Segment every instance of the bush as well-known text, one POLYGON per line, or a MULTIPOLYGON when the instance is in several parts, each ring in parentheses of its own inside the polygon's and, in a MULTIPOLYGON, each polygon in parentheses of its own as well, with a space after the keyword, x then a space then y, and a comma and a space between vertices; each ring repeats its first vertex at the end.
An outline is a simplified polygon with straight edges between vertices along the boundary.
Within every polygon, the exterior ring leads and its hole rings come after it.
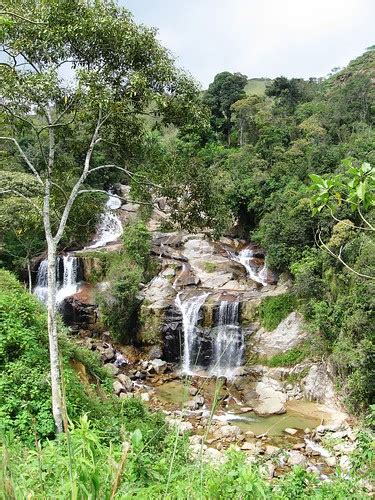
MULTIPOLYGON (((54 423, 52 413, 47 328, 47 316, 45 308, 36 298, 27 292, 11 273, 0 269, 0 324, 2 333, 0 337, 0 413, 3 431, 12 430, 21 439, 29 443, 33 443, 35 438, 41 439, 54 437, 54 423)), ((103 369, 98 357, 93 353, 77 346, 66 336, 62 323, 59 323, 59 341, 63 377, 66 395, 66 405, 69 418, 75 421, 82 413, 86 413, 97 422, 97 426, 111 439, 119 432, 118 415, 122 412, 113 397, 110 378, 103 369), (89 383, 82 383, 72 361, 84 363, 88 374, 89 383)))
POLYGON ((266 297, 261 303, 259 309, 260 318, 262 326, 267 330, 270 331, 274 330, 280 323, 284 319, 295 309, 296 305, 296 300, 294 294, 286 294, 273 297, 266 297))
POLYGON ((107 270, 104 280, 110 284, 106 289, 98 293, 98 300, 104 323, 121 342, 130 342, 138 327, 138 316, 140 301, 138 297, 141 283, 149 280, 155 272, 154 263, 150 257, 150 235, 144 223, 139 221, 128 225, 125 229, 123 237, 123 247, 120 252, 111 254, 107 260, 107 270))
POLYGON ((309 355, 309 350, 306 344, 302 345, 288 350, 288 351, 278 354, 277 354, 266 360, 262 360, 263 363, 271 367, 288 366, 293 366, 300 362, 304 359, 309 355))

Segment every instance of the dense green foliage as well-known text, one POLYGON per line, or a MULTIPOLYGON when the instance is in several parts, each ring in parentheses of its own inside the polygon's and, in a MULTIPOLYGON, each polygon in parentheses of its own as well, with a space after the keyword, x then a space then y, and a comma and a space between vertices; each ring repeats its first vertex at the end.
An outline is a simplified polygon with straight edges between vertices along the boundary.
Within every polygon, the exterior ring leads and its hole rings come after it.
MULTIPOLYGON (((129 12, 109 0, 90 2, 55 0, 43 2, 5 0, 0 18, 0 40, 7 48, 0 66, 2 95, 1 130, 0 264, 24 277, 34 257, 47 248, 40 209, 49 198, 51 231, 56 234, 68 195, 82 170, 94 129, 100 124, 101 131, 90 158, 92 168, 71 211, 58 247, 81 246, 89 241, 104 205, 103 192, 117 181, 130 184, 133 198, 150 207, 158 196, 165 196, 172 213, 167 229, 205 230, 215 237, 230 232, 264 247, 268 267, 293 278, 293 293, 264 299, 258 309, 262 326, 271 331, 294 309, 303 313, 312 336, 308 342, 265 361, 271 366, 290 366, 310 356, 329 358, 349 410, 364 416, 375 400, 374 278, 375 152, 375 50, 373 46, 342 70, 324 79, 279 78, 252 86, 245 75, 225 71, 215 76, 207 91, 202 94, 192 78, 177 69, 169 53, 157 41, 155 30, 135 23, 129 12), (76 71, 76 80, 67 85, 59 73, 66 60, 76 71), (108 165, 116 165, 115 174, 104 169, 108 165)), ((316 476, 299 468, 270 483, 261 464, 247 465, 244 454, 229 452, 226 463, 216 466, 190 461, 186 438, 168 430, 162 415, 150 413, 137 398, 116 399, 97 357, 74 344, 59 321, 59 338, 64 397, 65 435, 55 440, 51 407, 46 310, 6 271, 0 269, 0 415, 4 458, 1 473, 6 498, 168 498, 366 499, 361 478, 373 479, 374 450, 371 432, 361 431, 351 460, 352 470, 344 475, 338 470, 329 482, 319 482, 316 476)), ((121 251, 101 253, 105 287, 99 296, 102 319, 119 341, 131 341, 137 328, 140 288, 154 276, 155 264, 150 257, 150 236, 143 221, 135 221, 125 228, 121 251)), ((206 262, 206 271, 214 271, 213 263, 206 262)))
POLYGON ((137 221, 126 226, 123 236, 123 245, 121 251, 112 253, 106 256, 106 272, 104 278, 108 285, 103 291, 98 293, 98 298, 104 322, 118 339, 124 342, 129 341, 136 330, 138 325, 138 311, 140 303, 139 294, 141 284, 150 280, 154 271, 154 263, 150 257, 150 235, 143 221, 137 221))
POLYGON ((284 318, 285 318, 294 310, 296 305, 296 301, 294 295, 290 294, 286 294, 273 297, 266 297, 261 303, 259 308, 259 312, 261 323, 264 328, 269 331, 274 330, 284 318))
MULTIPOLYGON (((220 499, 232 498, 281 500, 286 499, 349 499, 356 500, 369 498, 360 482, 361 475, 356 473, 349 477, 339 472, 332 476, 330 481, 320 482, 316 476, 299 467, 295 467, 292 471, 271 484, 266 480, 267 470, 260 464, 247 465, 245 454, 229 450, 224 464, 215 466, 189 460, 186 450, 186 438, 171 434, 162 441, 163 445, 151 450, 142 431, 123 430, 122 441, 111 446, 103 439, 93 423, 83 417, 69 433, 69 438, 49 442, 33 451, 24 449, 14 440, 7 438, 3 444, 5 455, 2 472, 7 498, 24 498, 31 494, 37 497, 110 499, 115 493, 117 498, 220 499)), ((364 452, 370 448, 364 446, 360 460, 353 456, 353 463, 364 468, 372 463, 364 452)), ((154 441, 162 442, 155 428, 154 441)))
POLYGON ((308 345, 303 344, 296 347, 288 350, 282 353, 274 355, 268 359, 261 361, 265 364, 271 367, 286 366, 293 366, 302 361, 308 356, 309 352, 308 345))

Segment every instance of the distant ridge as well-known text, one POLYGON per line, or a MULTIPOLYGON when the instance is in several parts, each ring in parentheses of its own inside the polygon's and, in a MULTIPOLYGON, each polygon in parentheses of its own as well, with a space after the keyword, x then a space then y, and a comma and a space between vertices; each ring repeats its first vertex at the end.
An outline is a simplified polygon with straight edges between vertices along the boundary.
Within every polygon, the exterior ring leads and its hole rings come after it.
POLYGON ((245 91, 247 95, 256 95, 261 96, 265 94, 266 85, 272 82, 272 79, 268 78, 250 78, 252 79, 248 79, 248 83, 245 87, 245 91))

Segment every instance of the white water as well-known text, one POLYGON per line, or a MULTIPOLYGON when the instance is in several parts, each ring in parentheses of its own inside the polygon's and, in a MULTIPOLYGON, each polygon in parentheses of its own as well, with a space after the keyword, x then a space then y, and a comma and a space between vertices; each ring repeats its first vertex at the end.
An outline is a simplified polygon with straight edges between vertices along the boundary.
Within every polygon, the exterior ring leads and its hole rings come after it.
POLYGON ((197 339, 197 332, 196 327, 199 317, 199 312, 202 306, 209 295, 209 293, 203 293, 188 299, 182 302, 181 297, 181 293, 179 293, 176 298, 176 305, 181 310, 183 323, 184 345, 182 371, 186 374, 192 374, 196 368, 194 360, 195 346, 197 339))
POLYGON ((43 259, 40 263, 37 274, 36 285, 32 293, 37 296, 40 301, 47 304, 48 284, 48 263, 47 259, 43 259))
POLYGON ((257 266, 254 265, 254 252, 249 248, 245 248, 237 254, 233 252, 229 252, 230 258, 235 261, 240 263, 246 269, 248 277, 253 280, 263 285, 267 284, 266 278, 267 272, 266 264, 263 265, 262 268, 257 270, 257 266))
POLYGON ((85 248, 96 248, 105 246, 108 243, 116 241, 121 235, 123 231, 122 225, 120 220, 118 216, 113 211, 121 207, 121 200, 109 192, 109 198, 105 206, 105 210, 101 216, 100 221, 97 227, 97 232, 96 237, 93 244, 85 248))
MULTIPOLYGON (((57 269, 57 288, 56 301, 58 305, 60 303, 66 298, 78 292, 79 288, 79 284, 77 276, 78 270, 78 259, 75 257, 70 255, 58 256, 56 265, 57 269), (60 274, 60 263, 62 260, 62 277, 60 274)), ((48 264, 47 259, 44 259, 39 266, 37 274, 36 285, 33 292, 43 303, 47 303, 48 291, 48 264)))
POLYGON ((244 336, 241 328, 239 324, 239 302, 221 301, 219 309, 218 325, 213 332, 213 358, 210 371, 212 375, 220 376, 224 376, 230 379, 234 377, 236 368, 242 365, 244 349, 244 336))

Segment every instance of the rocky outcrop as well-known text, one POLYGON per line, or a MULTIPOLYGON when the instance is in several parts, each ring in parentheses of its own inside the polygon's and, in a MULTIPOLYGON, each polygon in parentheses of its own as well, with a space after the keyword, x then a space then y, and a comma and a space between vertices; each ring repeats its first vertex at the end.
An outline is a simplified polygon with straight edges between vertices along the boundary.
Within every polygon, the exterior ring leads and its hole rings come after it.
POLYGON ((279 324, 275 330, 269 332, 262 328, 256 332, 251 342, 253 351, 260 357, 267 358, 286 351, 300 344, 307 336, 306 328, 301 315, 295 312, 292 312, 279 324))
POLYGON ((320 403, 324 403, 333 404, 336 399, 336 395, 330 374, 331 370, 327 363, 313 364, 309 370, 307 375, 304 380, 304 384, 303 391, 305 398, 311 401, 316 401, 320 403))

